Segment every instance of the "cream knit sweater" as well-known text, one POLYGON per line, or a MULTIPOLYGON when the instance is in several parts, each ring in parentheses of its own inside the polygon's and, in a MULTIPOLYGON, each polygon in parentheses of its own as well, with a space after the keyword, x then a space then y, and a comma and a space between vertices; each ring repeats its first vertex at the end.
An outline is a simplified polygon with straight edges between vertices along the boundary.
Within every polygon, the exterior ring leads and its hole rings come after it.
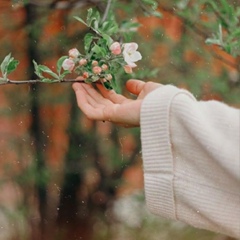
POLYGON ((175 220, 179 220, 196 227, 213 231, 240 238, 240 110, 233 108, 216 101, 198 101, 188 92, 168 85, 159 88, 147 95, 143 102, 141 113, 141 134, 144 169, 145 190, 147 205, 151 212, 175 220))

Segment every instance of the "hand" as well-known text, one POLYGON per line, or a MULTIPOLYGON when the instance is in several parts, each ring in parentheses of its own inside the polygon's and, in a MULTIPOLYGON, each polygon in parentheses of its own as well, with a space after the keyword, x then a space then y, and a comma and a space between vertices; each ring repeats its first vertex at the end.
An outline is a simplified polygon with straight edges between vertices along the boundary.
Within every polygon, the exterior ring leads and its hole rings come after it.
POLYGON ((138 96, 135 100, 127 98, 122 95, 118 94, 113 90, 107 90, 101 85, 97 83, 98 92, 91 84, 81 83, 74 83, 73 88, 76 94, 78 106, 84 113, 89 119, 95 120, 110 121, 117 124, 127 127, 134 127, 140 125, 140 111, 143 98, 150 92, 155 89, 163 85, 151 82, 145 82, 138 80, 130 80, 126 83, 126 87, 129 92, 138 96))

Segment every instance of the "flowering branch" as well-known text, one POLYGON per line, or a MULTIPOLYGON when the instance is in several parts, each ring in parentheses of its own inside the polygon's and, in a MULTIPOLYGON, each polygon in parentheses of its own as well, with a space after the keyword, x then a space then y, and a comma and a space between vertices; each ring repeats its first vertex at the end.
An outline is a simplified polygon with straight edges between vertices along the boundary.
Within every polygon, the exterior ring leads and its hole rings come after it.
MULTIPOLYGON (((45 82, 40 79, 30 80, 13 80, 7 79, 7 81, 4 81, 0 82, 0 85, 15 84, 15 85, 26 84, 30 84, 43 83, 47 83, 49 82, 45 82)), ((63 79, 59 81, 54 81, 51 83, 71 83, 78 82, 82 83, 86 81, 83 80, 73 79, 63 79)))
POLYGON ((2 78, 0 78, 0 85, 11 84, 40 83, 38 82, 47 83, 75 82, 77 80, 70 79, 66 79, 66 75, 76 73, 76 78, 80 77, 82 82, 91 83, 100 82, 108 89, 112 89, 117 86, 115 75, 122 69, 124 69, 126 73, 132 73, 132 69, 136 67, 136 62, 142 59, 141 53, 137 51, 138 47, 138 44, 133 42, 127 43, 120 43, 114 40, 111 36, 113 35, 117 36, 120 28, 116 22, 113 13, 110 12, 110 8, 111 0, 109 0, 103 17, 101 17, 99 12, 90 8, 85 21, 79 17, 74 18, 92 30, 92 32, 88 32, 84 37, 84 52, 80 53, 77 48, 70 49, 67 56, 63 56, 58 59, 56 66, 56 72, 44 65, 39 64, 33 60, 35 72, 38 78, 37 80, 32 80, 14 81, 8 79, 8 74, 17 68, 18 62, 9 54, 1 64, 2 78))
MULTIPOLYGON (((84 50, 80 53, 77 48, 70 49, 67 56, 63 56, 58 59, 56 66, 55 71, 44 65, 39 64, 33 60, 34 68, 38 79, 34 80, 25 80, 19 81, 11 80, 7 77, 11 72, 15 70, 19 62, 9 55, 2 62, 1 67, 2 77, 0 77, 0 85, 13 84, 18 84, 53 83, 73 82, 78 81, 88 83, 92 83, 99 82, 109 89, 117 88, 116 76, 119 72, 132 73, 134 68, 137 66, 136 62, 142 59, 141 53, 138 50, 138 44, 134 42, 130 42, 124 43, 124 38, 127 34, 137 30, 140 25, 139 23, 130 21, 124 21, 120 24, 116 23, 115 14, 110 6, 115 2, 112 0, 107 0, 106 7, 102 17, 99 11, 89 8, 85 20, 80 17, 73 17, 78 21, 86 26, 90 30, 84 37, 84 50), (68 79, 66 75, 76 73, 76 78, 81 80, 68 79), (120 42, 115 39, 121 39, 121 42, 120 42)), ((149 10, 148 13, 152 12, 152 15, 159 15, 156 12, 157 6, 157 2, 153 0, 138 0, 142 8, 146 5, 149 10)), ((63 1, 64 5, 68 1, 63 1)))

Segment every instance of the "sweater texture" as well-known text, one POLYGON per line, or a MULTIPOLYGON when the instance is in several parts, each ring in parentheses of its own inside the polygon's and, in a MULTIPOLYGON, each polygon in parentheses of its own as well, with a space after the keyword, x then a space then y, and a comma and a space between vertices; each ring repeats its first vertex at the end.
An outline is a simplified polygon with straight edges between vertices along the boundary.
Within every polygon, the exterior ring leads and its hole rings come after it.
POLYGON ((240 238, 240 110, 228 106, 218 101, 197 101, 189 92, 170 85, 166 85, 155 90, 146 96, 143 102, 141 110, 141 135, 144 171, 144 179, 146 200, 149 210, 154 213, 170 219, 179 220, 196 227, 228 235, 233 237, 240 238))

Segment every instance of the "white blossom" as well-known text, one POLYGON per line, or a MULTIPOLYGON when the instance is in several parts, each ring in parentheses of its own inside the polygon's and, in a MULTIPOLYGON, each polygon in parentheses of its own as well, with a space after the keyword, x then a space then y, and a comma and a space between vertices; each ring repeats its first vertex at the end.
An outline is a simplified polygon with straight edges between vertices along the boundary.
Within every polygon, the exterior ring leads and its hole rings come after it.
POLYGON ((130 42, 132 43, 127 43, 123 45, 124 49, 123 50, 123 56, 125 61, 129 66, 133 68, 137 66, 135 63, 136 62, 142 59, 141 53, 138 50, 137 52, 138 46, 138 44, 134 42, 130 42))

